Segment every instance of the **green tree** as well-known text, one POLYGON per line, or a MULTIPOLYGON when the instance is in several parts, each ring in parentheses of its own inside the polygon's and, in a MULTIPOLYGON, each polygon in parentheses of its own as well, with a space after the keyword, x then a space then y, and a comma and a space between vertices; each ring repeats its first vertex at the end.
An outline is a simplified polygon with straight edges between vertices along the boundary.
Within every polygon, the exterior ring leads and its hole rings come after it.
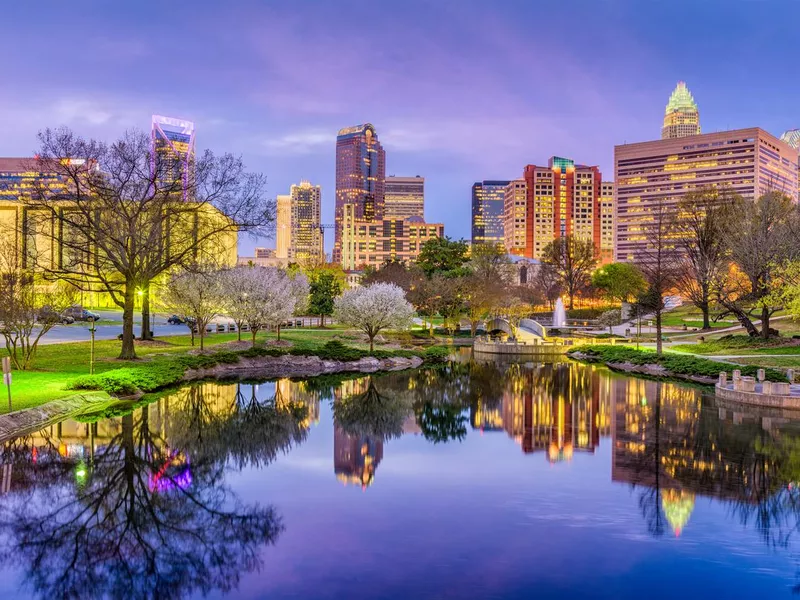
POLYGON ((445 274, 449 276, 456 276, 465 274, 464 266, 469 260, 467 255, 469 250, 467 243, 463 240, 454 241, 446 237, 435 237, 428 240, 421 247, 416 263, 423 271, 425 275, 429 277, 437 273, 445 274))
POLYGON ((601 267, 593 272, 591 280, 593 286, 602 291, 611 301, 627 302, 641 294, 646 288, 646 282, 641 272, 635 265, 628 263, 613 263, 601 267))
POLYGON ((330 269, 315 269, 309 276, 309 283, 310 291, 308 312, 312 315, 318 316, 320 320, 319 326, 324 328, 324 323, 325 317, 333 314, 335 298, 341 295, 343 291, 344 285, 342 278, 330 269))
POLYGON ((572 235, 554 239, 543 250, 541 260, 542 264, 550 268, 555 275, 560 287, 567 293, 569 301, 568 309, 574 309, 574 297, 587 288, 591 281, 591 274, 596 264, 594 244, 591 240, 582 240, 572 235))

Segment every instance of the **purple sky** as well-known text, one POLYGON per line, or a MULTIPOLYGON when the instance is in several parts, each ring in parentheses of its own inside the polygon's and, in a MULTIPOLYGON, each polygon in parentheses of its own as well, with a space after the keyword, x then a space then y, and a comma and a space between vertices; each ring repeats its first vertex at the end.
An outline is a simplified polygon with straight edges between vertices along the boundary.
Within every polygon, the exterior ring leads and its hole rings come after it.
MULTIPOLYGON (((340 127, 373 122, 387 153, 387 174, 426 176, 426 219, 445 222, 447 235, 469 237, 470 189, 475 180, 519 177, 526 163, 543 164, 554 154, 597 165, 612 179, 613 145, 658 138, 667 97, 678 80, 686 80, 699 105, 704 132, 758 125, 777 135, 800 124, 800 82, 796 40, 800 1, 690 0, 659 1, 409 0, 400 1, 312 0, 158 2, 154 0, 121 3, 42 0, 34 7, 19 1, 2 8, 4 26, 0 46, 4 60, 0 90, 0 156, 28 155, 36 151, 36 131, 46 126, 67 125, 88 136, 112 139, 131 126, 148 129, 152 113, 195 120, 199 147, 243 154, 249 168, 268 175, 270 196, 288 192, 289 185, 304 178, 323 186, 323 216, 333 222, 335 134, 340 127)), ((244 238, 239 247, 247 255, 255 240, 244 238)))

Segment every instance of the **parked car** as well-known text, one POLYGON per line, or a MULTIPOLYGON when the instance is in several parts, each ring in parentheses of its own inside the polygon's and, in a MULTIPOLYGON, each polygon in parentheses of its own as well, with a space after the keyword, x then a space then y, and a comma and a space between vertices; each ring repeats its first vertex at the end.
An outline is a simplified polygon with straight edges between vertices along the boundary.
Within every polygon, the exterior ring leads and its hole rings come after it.
POLYGON ((63 315, 71 317, 76 321, 97 321, 101 319, 100 315, 79 306, 73 306, 68 308, 64 311, 63 315))
POLYGON ((174 314, 167 318, 167 323, 173 325, 178 325, 187 323, 185 318, 174 314))
POLYGON ((69 324, 74 323, 75 319, 71 316, 66 314, 60 314, 51 307, 49 306, 44 306, 38 311, 37 320, 41 322, 56 322, 64 324, 69 324))

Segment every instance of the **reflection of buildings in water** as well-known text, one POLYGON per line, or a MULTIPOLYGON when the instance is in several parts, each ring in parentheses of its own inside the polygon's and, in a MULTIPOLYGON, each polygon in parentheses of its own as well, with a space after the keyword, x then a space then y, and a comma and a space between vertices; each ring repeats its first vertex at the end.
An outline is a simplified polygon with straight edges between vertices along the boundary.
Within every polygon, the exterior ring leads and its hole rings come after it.
POLYGON ((686 490, 668 489, 661 492, 662 510, 673 532, 676 536, 680 536, 683 529, 688 522, 695 505, 695 493, 686 490))
MULTIPOLYGON (((319 394, 306 390, 305 383, 282 379, 277 381, 259 385, 227 384, 204 382, 181 388, 145 406, 147 426, 152 438, 167 457, 162 468, 170 474, 170 478, 188 486, 191 480, 187 458, 180 448, 174 448, 175 418, 185 419, 184 413, 193 406, 208 416, 225 419, 231 417, 238 403, 253 400, 268 402, 274 398, 276 408, 281 408, 285 403, 292 402, 308 407, 308 418, 300 423, 303 428, 319 421, 319 394)), ((24 455, 16 449, 12 463, 22 460, 29 465, 57 462, 77 468, 84 463, 91 464, 95 454, 103 451, 109 442, 122 433, 122 417, 104 419, 91 423, 67 420, 46 427, 18 441, 7 444, 6 449, 20 442, 24 444, 24 455)), ((29 484, 21 473, 15 482, 13 464, 6 462, 0 471, 0 494, 29 484)), ((152 491, 163 488, 164 473, 151 473, 152 491)))
POLYGON ((378 465, 383 457, 383 442, 366 436, 353 436, 346 433, 338 426, 334 426, 334 471, 338 480, 347 485, 352 484, 359 485, 365 490, 372 482, 378 465))
POLYGON ((599 444, 600 435, 609 434, 610 422, 609 379, 593 368, 566 363, 532 365, 532 367, 511 364, 506 371, 506 384, 501 403, 496 409, 478 403, 471 409, 471 423, 473 428, 483 431, 503 430, 520 445, 525 453, 545 451, 550 462, 569 460, 575 451, 592 452, 599 444))

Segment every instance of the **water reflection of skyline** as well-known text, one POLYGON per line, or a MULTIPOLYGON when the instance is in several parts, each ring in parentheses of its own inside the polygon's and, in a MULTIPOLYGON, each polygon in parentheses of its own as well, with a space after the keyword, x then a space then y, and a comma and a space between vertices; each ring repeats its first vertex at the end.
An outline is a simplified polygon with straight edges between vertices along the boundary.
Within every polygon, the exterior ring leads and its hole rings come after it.
POLYGON ((336 381, 326 385, 286 380, 249 385, 202 383, 163 397, 129 415, 85 423, 66 421, 3 446, 0 506, 8 497, 25 497, 42 487, 72 488, 74 494, 103 484, 111 465, 133 463, 141 474, 150 504, 178 497, 224 483, 223 466, 261 468, 305 442, 307 435, 320 421, 320 402, 331 402, 333 421, 326 410, 322 423, 333 434, 324 441, 336 480, 364 490, 380 481, 380 466, 390 460, 395 438, 417 436, 433 443, 460 444, 462 421, 480 446, 480 435, 513 440, 505 450, 493 442, 494 452, 521 451, 522 469, 543 459, 553 464, 572 460, 607 469, 610 463, 592 458, 602 444, 611 463, 605 479, 630 488, 647 529, 653 535, 691 531, 695 506, 700 496, 722 501, 743 524, 755 523, 762 535, 783 542, 788 525, 795 517, 796 493, 789 487, 800 479, 800 440, 786 415, 719 404, 689 386, 616 376, 603 369, 571 363, 502 365, 465 363, 440 371, 414 371, 336 381), (355 399, 369 401, 378 412, 342 415, 335 408, 355 399), (142 435, 145 443, 134 451, 120 441, 142 435), (85 467, 88 474, 83 481, 76 473, 85 467))

